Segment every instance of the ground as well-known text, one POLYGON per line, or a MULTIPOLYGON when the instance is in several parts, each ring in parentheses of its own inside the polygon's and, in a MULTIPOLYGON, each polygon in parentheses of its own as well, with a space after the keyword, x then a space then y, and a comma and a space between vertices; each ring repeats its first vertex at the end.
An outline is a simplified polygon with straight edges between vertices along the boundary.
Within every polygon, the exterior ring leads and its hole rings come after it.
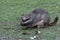
MULTIPOLYGON (((55 17, 55 13, 57 13, 57 14, 60 18, 60 7, 59 9, 60 5, 60 0, 0 0, 0 40, 5 40, 3 39, 8 40, 20 40, 18 39, 27 40, 32 40, 32 39, 29 38, 35 35, 34 34, 37 29, 33 29, 29 30, 31 29, 26 30, 22 30, 22 26, 20 24, 20 18, 22 14, 33 12, 31 11, 37 8, 42 8, 48 11, 50 15, 51 19, 51 23, 53 21, 55 17), (21 33, 25 32, 25 31, 29 33, 29 35, 24 35, 21 33), (57 5, 58 8, 56 8, 57 5)), ((38 40, 42 39, 40 40, 60 40, 60 19, 57 24, 54 26, 49 27, 45 28, 41 28, 40 30, 42 32, 38 35, 41 37, 39 37, 40 39, 35 39, 34 40, 38 40)))

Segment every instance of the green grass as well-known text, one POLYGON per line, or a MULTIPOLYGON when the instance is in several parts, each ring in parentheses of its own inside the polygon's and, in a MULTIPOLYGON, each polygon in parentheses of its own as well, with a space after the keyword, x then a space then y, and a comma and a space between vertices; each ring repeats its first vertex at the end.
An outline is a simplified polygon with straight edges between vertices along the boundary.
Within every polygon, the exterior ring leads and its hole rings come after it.
MULTIPOLYGON (((23 26, 18 26, 20 22, 20 18, 21 14, 30 13, 33 9, 40 8, 46 9, 49 13, 52 21, 53 21, 55 17, 55 13, 54 13, 56 10, 56 3, 58 7, 57 10, 57 12, 59 12, 60 10, 59 6, 60 8, 60 0, 0 0, 0 40, 4 40, 1 38, 5 37, 9 37, 8 38, 7 40, 18 40, 16 39, 21 37, 23 39, 21 40, 25 40, 24 37, 25 39, 24 35, 21 34, 25 31, 20 28, 23 26)), ((60 19, 57 24, 57 25, 50 27, 42 29, 40 29, 41 31, 40 37, 41 36, 43 40, 60 40, 60 24, 59 26, 60 22, 60 19)), ((35 31, 38 29, 34 29, 30 30, 24 30, 26 31, 31 34, 26 36, 26 40, 31 40, 29 37, 33 36, 35 31)), ((60 13, 59 13, 56 14, 60 17, 60 13)))

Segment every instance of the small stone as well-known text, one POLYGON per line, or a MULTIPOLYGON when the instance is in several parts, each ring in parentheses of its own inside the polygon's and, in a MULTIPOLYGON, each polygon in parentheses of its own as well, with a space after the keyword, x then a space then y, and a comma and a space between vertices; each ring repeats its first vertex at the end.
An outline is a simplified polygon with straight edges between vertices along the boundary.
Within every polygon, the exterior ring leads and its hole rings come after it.
POLYGON ((41 33, 41 31, 38 31, 38 33, 41 33))
POLYGON ((37 38, 37 36, 34 36, 34 38, 37 38))
POLYGON ((29 37, 32 39, 34 39, 34 37, 29 37))

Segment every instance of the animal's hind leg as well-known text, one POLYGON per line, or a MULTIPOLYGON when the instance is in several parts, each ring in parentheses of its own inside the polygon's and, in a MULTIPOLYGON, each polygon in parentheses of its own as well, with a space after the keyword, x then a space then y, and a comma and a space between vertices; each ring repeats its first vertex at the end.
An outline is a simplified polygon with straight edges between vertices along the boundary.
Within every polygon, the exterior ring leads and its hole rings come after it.
POLYGON ((44 20, 42 20, 38 22, 37 25, 38 28, 44 27, 44 20))
POLYGON ((39 32, 40 34, 40 28, 43 28, 44 26, 44 20, 41 20, 41 21, 37 23, 38 34, 39 32))

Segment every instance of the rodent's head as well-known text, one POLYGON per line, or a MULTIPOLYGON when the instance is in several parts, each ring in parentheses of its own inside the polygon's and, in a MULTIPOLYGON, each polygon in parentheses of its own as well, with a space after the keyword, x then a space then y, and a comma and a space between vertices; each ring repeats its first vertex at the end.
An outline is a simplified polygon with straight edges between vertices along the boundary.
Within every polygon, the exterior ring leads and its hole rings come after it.
POLYGON ((31 16, 30 14, 23 14, 21 17, 21 24, 26 25, 24 24, 28 24, 27 21, 30 20, 31 16))

